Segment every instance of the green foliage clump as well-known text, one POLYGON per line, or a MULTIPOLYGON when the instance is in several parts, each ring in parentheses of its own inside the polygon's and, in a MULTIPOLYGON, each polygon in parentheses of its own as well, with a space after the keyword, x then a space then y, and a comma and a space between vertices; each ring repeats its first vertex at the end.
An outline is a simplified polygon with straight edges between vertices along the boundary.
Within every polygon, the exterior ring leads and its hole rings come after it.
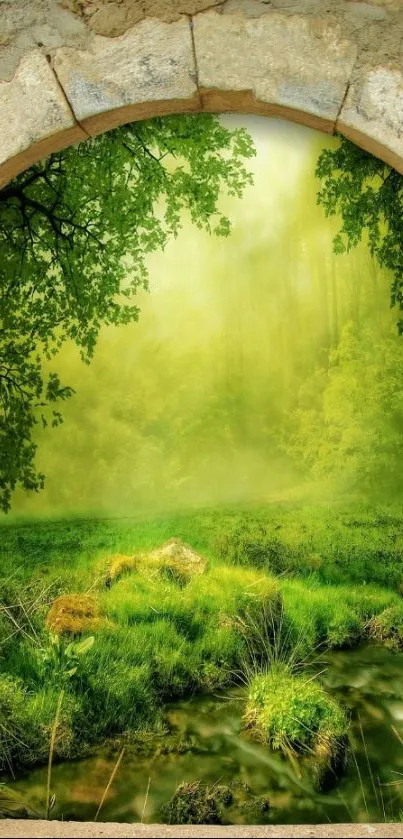
POLYGON ((370 638, 379 643, 380 643, 393 650, 399 651, 403 650, 403 604, 399 603, 391 606, 372 618, 369 622, 368 627, 368 633, 370 638))
MULTIPOLYGON (((0 772, 14 771, 19 768, 46 761, 49 751, 50 735, 56 712, 59 695, 57 688, 51 685, 35 693, 28 691, 21 679, 5 674, 0 674, 0 772)), ((54 754, 59 759, 68 759, 74 756, 77 750, 75 738, 80 726, 84 724, 80 699, 72 694, 65 694, 63 703, 54 754)))
MULTIPOLYGON (((339 254, 352 249, 365 237, 368 242, 371 254, 377 257, 379 264, 389 269, 392 274, 391 302, 403 312, 403 232, 401 223, 403 207, 403 180, 402 175, 380 159, 365 151, 341 136, 340 143, 336 148, 323 150, 319 157, 316 168, 316 176, 323 182, 318 193, 318 203, 322 205, 327 216, 340 215, 342 222, 341 228, 334 240, 334 251, 339 254)), ((399 331, 403 332, 403 320, 399 320, 399 331)))

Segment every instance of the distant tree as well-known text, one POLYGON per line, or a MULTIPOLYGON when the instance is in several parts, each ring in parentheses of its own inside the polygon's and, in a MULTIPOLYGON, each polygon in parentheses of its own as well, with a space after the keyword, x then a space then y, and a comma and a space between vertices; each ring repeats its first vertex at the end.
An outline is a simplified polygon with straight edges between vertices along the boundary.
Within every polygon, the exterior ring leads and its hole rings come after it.
POLYGON ((72 395, 72 388, 62 384, 57 373, 44 374, 43 359, 51 359, 68 339, 77 344, 84 362, 90 363, 101 326, 126 324, 139 318, 136 290, 147 287, 147 254, 164 247, 170 237, 179 235, 183 210, 187 210, 194 225, 224 237, 230 232, 230 220, 217 208, 221 190, 239 198, 252 179, 243 162, 255 154, 253 143, 244 129, 227 130, 214 115, 168 117, 132 124, 60 152, 33 166, 0 192, 0 508, 7 512, 15 487, 38 491, 43 487, 44 477, 36 468, 34 431, 37 421, 55 426, 63 421, 58 404, 72 395))
POLYGON ((401 384, 403 373, 403 344, 397 334, 384 335, 373 323, 357 331, 357 325, 350 321, 344 325, 338 346, 330 351, 326 367, 316 369, 305 381, 298 394, 298 404, 288 428, 287 450, 296 463, 305 467, 313 478, 331 482, 332 486, 378 496, 390 497, 401 490, 401 461, 403 454, 403 395, 401 384))
MULTIPOLYGON (((384 162, 359 148, 344 138, 340 138, 340 145, 334 149, 325 149, 320 154, 316 169, 316 176, 323 182, 318 194, 318 203, 322 205, 327 216, 339 214, 342 220, 342 225, 340 231, 334 240, 334 249, 337 254, 350 250, 362 240, 367 240, 371 254, 378 259, 379 264, 392 272, 391 304, 403 312, 403 176, 384 162)), ((398 319, 399 334, 403 334, 403 316, 398 319)))

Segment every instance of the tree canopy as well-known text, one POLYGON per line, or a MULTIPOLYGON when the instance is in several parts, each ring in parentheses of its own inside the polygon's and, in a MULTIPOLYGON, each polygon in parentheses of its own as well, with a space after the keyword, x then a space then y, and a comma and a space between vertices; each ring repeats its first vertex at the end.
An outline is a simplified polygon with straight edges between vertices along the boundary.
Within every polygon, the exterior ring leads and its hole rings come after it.
POLYGON ((256 154, 250 137, 244 129, 228 130, 213 114, 164 118, 131 124, 53 155, 21 175, 0 192, 0 508, 7 512, 15 488, 39 491, 44 485, 44 475, 36 468, 34 430, 37 423, 56 426, 63 420, 58 404, 72 395, 72 388, 62 383, 57 373, 45 374, 42 361, 56 355, 66 340, 74 340, 85 363, 91 361, 101 326, 126 324, 139 318, 136 291, 148 285, 147 256, 179 233, 183 211, 187 211, 196 226, 223 237, 230 233, 230 219, 218 209, 221 190, 238 198, 253 179, 244 162, 256 154))
MULTIPOLYGON (((403 176, 381 160, 364 151, 344 138, 340 138, 340 145, 334 149, 324 149, 319 156, 315 174, 322 182, 318 195, 318 203, 324 207, 326 215, 341 215, 342 226, 334 241, 334 249, 337 254, 353 249, 362 239, 367 241, 371 254, 378 259, 379 264, 392 272, 391 304, 403 312, 403 176)), ((403 317, 398 320, 399 333, 403 334, 403 317)))

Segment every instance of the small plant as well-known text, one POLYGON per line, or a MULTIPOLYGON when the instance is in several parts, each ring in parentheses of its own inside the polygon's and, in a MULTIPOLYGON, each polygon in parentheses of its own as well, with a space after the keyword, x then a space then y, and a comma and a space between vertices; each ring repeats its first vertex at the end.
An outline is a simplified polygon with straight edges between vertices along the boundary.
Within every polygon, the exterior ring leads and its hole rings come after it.
MULTIPOLYGON (((95 637, 91 636, 78 642, 71 642, 66 645, 60 636, 51 634, 49 638, 49 646, 42 651, 42 659, 45 670, 49 671, 50 678, 55 678, 63 683, 71 679, 77 672, 81 658, 92 648, 95 637)), ((51 795, 51 781, 53 760, 65 688, 61 687, 51 732, 48 762, 46 796, 46 819, 50 820, 50 815, 56 800, 55 795, 51 795)))
POLYGON ((39 655, 42 667, 42 674, 45 679, 56 680, 59 682, 64 682, 70 679, 76 674, 79 667, 81 658, 92 648, 94 641, 94 636, 90 636, 79 641, 66 643, 60 635, 49 633, 48 645, 40 650, 39 655))

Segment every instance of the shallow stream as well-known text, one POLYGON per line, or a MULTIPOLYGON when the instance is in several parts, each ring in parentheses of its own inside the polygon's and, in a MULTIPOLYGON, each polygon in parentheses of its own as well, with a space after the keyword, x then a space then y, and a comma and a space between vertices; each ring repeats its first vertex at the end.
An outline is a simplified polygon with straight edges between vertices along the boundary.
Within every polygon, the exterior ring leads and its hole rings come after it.
MULTIPOLYGON (((351 714, 350 755, 347 772, 330 791, 318 793, 311 788, 308 778, 283 757, 269 753, 264 747, 253 742, 243 730, 242 719, 244 693, 242 689, 229 691, 218 696, 196 697, 168 705, 165 710, 165 719, 171 731, 169 739, 174 749, 167 751, 163 738, 152 754, 145 757, 131 748, 126 750, 99 817, 101 821, 153 822, 162 821, 161 807, 167 803, 180 783, 199 780, 204 784, 229 785, 233 792, 233 803, 224 811, 227 823, 308 823, 381 821, 399 817, 403 809, 403 654, 395 654, 385 649, 368 646, 357 650, 328 653, 319 663, 321 678, 329 691, 345 705, 351 714)), ((116 762, 119 750, 107 749, 96 755, 76 762, 63 763, 53 766, 52 789, 56 797, 52 817, 83 820, 93 819, 116 762)), ((46 767, 33 770, 10 785, 36 811, 43 814, 46 791, 46 767)))

